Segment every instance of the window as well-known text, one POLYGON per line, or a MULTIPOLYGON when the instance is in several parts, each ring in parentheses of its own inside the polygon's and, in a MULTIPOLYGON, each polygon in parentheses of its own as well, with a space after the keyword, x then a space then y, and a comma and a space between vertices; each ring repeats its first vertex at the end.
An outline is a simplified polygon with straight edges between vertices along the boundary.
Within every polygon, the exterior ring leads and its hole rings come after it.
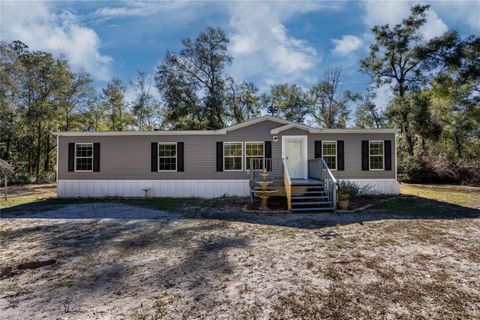
POLYGON ((93 143, 76 143, 75 146, 75 171, 80 172, 89 172, 93 171, 93 143))
POLYGON ((264 157, 264 142, 246 142, 245 144, 246 156, 246 170, 250 170, 251 159, 256 159, 254 160, 253 161, 253 169, 255 170, 259 170, 263 169, 264 157))
POLYGON ((335 141, 323 141, 322 144, 322 156, 330 169, 332 170, 336 170, 337 168, 337 142, 335 141))
POLYGON ((243 156, 243 142, 226 142, 223 144, 224 150, 224 171, 239 171, 243 170, 242 162, 243 156))
POLYGON ((158 171, 177 171, 177 143, 158 143, 158 152, 159 150, 158 156, 159 158, 158 171))
POLYGON ((384 142, 382 141, 369 141, 369 169, 372 170, 384 170, 384 142))

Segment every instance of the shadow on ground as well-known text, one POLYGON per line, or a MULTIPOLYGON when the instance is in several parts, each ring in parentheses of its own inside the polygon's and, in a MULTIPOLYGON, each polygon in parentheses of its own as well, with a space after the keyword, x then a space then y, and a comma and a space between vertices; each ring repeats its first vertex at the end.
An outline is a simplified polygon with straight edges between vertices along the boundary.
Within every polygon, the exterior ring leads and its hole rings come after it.
POLYGON ((60 202, 48 201, 35 204, 20 205, 2 210, 2 218, 17 219, 96 219, 141 220, 199 219, 228 221, 277 226, 311 229, 372 221, 394 219, 472 219, 480 217, 480 210, 439 201, 410 196, 404 196, 381 201, 369 209, 356 213, 336 213, 332 212, 292 214, 282 213, 246 213, 241 210, 248 200, 243 198, 209 200, 195 199, 125 199, 121 200, 117 199, 93 199, 75 200, 70 204, 64 200, 60 202))
MULTIPOLYGON (((29 216, 46 220, 35 220, 40 224, 11 229, 4 229, 0 233, 5 245, 19 243, 26 240, 42 249, 42 256, 28 255, 29 260, 56 258, 57 264, 40 269, 40 273, 55 273, 55 278, 50 280, 49 286, 55 287, 55 290, 36 295, 32 302, 41 305, 51 305, 53 301, 59 304, 73 299, 77 305, 106 292, 133 292, 144 285, 159 291, 180 286, 185 288, 184 293, 189 295, 190 300, 214 301, 221 298, 211 284, 234 272, 234 267, 224 253, 231 249, 248 247, 250 241, 247 236, 221 232, 228 229, 227 221, 215 221, 185 220, 180 224, 173 213, 168 219, 143 220, 117 219, 93 220, 81 218, 68 221, 54 218, 56 215, 46 215, 45 219, 40 212, 38 216, 33 214, 29 216), (170 257, 167 252, 173 253, 170 257)), ((24 259, 18 258, 14 261, 9 259, 0 265, 2 270, 7 264, 10 269, 16 269, 14 264, 24 259)), ((0 283, 23 273, 24 272, 7 274, 0 272, 0 283)), ((8 295, 3 297, 17 302, 21 297, 8 295)), ((29 277, 29 281, 35 282, 35 277, 29 277)), ((137 217, 133 213, 130 218, 137 217)))
MULTIPOLYGON (((176 207, 170 202, 126 200, 88 200, 75 203, 56 203, 52 201, 34 205, 22 205, 1 211, 7 228, 0 229, 0 237, 10 254, 4 263, 15 264, 25 259, 55 259, 58 263, 38 269, 22 271, 8 278, 0 278, 0 286, 14 285, 15 293, 8 292, 2 297, 12 306, 18 305, 25 311, 42 310, 34 316, 52 318, 66 301, 73 300, 71 309, 78 313, 78 318, 94 318, 88 311, 93 305, 97 311, 110 304, 122 308, 123 300, 140 304, 147 298, 159 301, 165 292, 182 293, 182 300, 202 306, 202 310, 217 310, 219 304, 234 311, 236 306, 225 300, 228 292, 238 293, 271 284, 276 284, 286 277, 291 284, 314 271, 309 269, 307 262, 316 250, 326 250, 319 256, 325 259, 330 255, 344 252, 349 261, 363 258, 357 255, 352 258, 353 250, 360 251, 362 234, 381 227, 374 225, 359 226, 348 236, 345 230, 325 227, 384 220, 452 219, 479 219, 480 210, 414 197, 400 197, 383 202, 364 212, 351 214, 324 213, 318 214, 253 214, 240 211, 247 199, 189 200, 176 199, 176 207), (255 275, 258 282, 248 283, 255 275)), ((334 265, 324 273, 335 278, 334 271, 342 267, 336 255, 334 265)), ((424 243, 433 232, 428 228, 419 229, 424 243), (425 236, 424 229, 431 232, 425 236)), ((449 246, 468 247, 455 238, 449 246)), ((3 311, 15 314, 15 307, 8 307, 3 311)), ((418 223, 408 224, 404 230, 411 230, 418 223)), ((367 253, 376 247, 365 243, 367 253)), ((393 231, 388 229, 382 237, 390 237, 393 231)), ((313 268, 324 268, 325 261, 320 258, 320 265, 313 268)), ((310 278, 304 280, 313 281, 319 277, 315 274, 310 278)), ((129 314, 119 314, 119 318, 128 318, 129 314)), ((441 230, 432 235, 443 234, 441 230)))

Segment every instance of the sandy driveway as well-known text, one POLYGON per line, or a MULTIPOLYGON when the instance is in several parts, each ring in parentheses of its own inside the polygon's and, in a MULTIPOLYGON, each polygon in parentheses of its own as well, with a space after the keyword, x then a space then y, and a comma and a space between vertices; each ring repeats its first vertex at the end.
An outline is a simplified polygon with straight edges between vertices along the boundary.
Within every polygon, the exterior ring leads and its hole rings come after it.
POLYGON ((240 213, 238 207, 233 206, 220 212, 208 212, 216 208, 202 208, 205 216, 196 218, 192 216, 112 203, 81 204, 5 211, 0 230, 1 240, 0 312, 3 319, 184 319, 278 319, 301 318, 310 319, 333 318, 338 319, 418 317, 479 319, 480 312, 480 220, 476 217, 467 215, 460 219, 383 219, 378 211, 359 215, 256 215, 240 213))

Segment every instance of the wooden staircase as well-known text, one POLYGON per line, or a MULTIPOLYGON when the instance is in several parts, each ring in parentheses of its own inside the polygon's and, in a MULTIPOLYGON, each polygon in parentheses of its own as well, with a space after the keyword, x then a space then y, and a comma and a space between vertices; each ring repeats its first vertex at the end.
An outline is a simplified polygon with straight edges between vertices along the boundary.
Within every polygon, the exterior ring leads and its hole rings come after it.
POLYGON ((335 208, 332 196, 326 187, 323 181, 312 179, 307 179, 303 180, 292 180, 291 187, 291 211, 294 212, 323 211, 333 211, 335 208))
POLYGON ((282 158, 283 168, 283 173, 285 192, 287 198, 288 210, 292 212, 335 211, 337 202, 337 194, 336 180, 324 159, 322 158, 308 160, 308 179, 291 179, 288 171, 287 160, 282 158))

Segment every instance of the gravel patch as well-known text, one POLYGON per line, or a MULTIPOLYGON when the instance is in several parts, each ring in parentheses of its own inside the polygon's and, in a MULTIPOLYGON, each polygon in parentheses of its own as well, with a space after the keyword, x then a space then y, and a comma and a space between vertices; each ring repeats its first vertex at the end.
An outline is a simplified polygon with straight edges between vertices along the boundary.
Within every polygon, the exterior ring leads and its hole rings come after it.
POLYGON ((8 218, 0 220, 0 271, 0 311, 3 319, 299 319, 340 319, 449 318, 478 319, 480 315, 480 222, 478 218, 450 219, 388 219, 377 212, 344 215, 334 214, 299 215, 249 214, 229 208, 225 213, 220 208, 203 209, 209 217, 187 215, 115 203, 87 203, 52 207, 39 211, 8 211, 8 218))

